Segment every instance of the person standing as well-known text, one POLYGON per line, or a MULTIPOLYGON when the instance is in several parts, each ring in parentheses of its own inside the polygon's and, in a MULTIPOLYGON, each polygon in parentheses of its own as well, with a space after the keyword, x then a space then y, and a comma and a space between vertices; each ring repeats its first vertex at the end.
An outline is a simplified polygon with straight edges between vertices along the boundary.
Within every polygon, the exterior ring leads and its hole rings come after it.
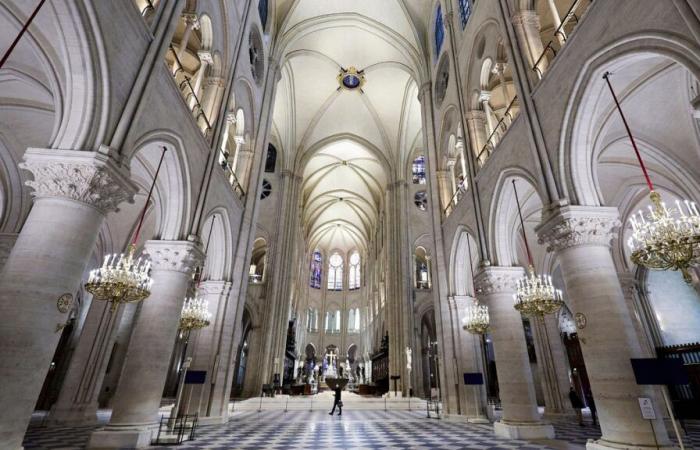
POLYGON ((338 412, 339 410, 338 416, 342 415, 342 407, 341 394, 342 390, 340 386, 336 386, 335 390, 334 391, 334 402, 333 407, 329 415, 333 415, 335 411, 336 405, 338 408, 338 412))
POLYGON ((589 408, 591 412, 591 414, 593 426, 597 426, 597 411, 592 393, 590 390, 586 391, 584 395, 586 403, 589 408))
POLYGON ((569 396, 572 408, 575 410, 580 426, 584 426, 582 411, 581 411, 584 406, 582 401, 576 392, 573 387, 570 387, 569 396))

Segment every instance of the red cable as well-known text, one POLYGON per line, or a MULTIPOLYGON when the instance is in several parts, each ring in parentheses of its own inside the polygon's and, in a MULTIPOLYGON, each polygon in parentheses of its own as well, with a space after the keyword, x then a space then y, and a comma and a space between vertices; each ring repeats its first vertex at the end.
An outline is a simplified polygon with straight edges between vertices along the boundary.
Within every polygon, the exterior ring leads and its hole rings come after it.
POLYGON ((629 126, 620 104, 610 82, 609 77, 612 74, 609 72, 604 72, 603 78, 606 82, 611 93, 626 130, 631 142, 640 166, 643 172, 647 184, 650 191, 653 191, 654 189, 653 185, 648 173, 629 126))
POLYGON ((135 247, 143 224, 144 219, 157 179, 163 162, 164 156, 167 150, 167 147, 163 146, 163 149, 157 169, 155 173, 154 178, 149 191, 148 196, 144 205, 134 237, 131 244, 135 247))

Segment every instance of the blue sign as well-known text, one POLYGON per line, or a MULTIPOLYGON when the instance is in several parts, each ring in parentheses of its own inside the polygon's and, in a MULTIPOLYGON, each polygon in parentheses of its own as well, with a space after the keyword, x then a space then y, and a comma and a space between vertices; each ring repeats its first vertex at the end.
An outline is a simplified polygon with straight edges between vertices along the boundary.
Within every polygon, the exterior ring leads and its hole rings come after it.
POLYGON ((679 358, 666 359, 654 358, 641 358, 637 359, 630 359, 635 376, 637 385, 684 385, 689 384, 688 376, 684 368, 683 360, 679 358))
POLYGON ((465 373, 463 374, 464 380, 464 384, 467 385, 483 385, 484 383, 483 374, 481 373, 465 373))
POLYGON ((191 371, 186 372, 185 380, 185 384, 204 384, 205 382, 207 372, 205 371, 189 370, 191 371))

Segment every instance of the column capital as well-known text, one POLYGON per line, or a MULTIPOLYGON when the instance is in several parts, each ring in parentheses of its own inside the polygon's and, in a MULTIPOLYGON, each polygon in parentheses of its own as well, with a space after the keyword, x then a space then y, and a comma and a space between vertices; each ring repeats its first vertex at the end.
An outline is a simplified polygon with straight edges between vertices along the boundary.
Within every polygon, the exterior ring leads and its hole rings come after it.
POLYGON ((124 201, 133 202, 133 195, 138 190, 130 179, 128 170, 120 166, 110 155, 110 149, 102 146, 98 152, 33 148, 29 148, 24 155, 24 162, 18 164, 20 168, 32 173, 34 179, 24 183, 33 189, 32 196, 37 199, 56 197, 62 197, 89 205, 96 208, 105 214, 118 209, 118 205, 124 201))
POLYGON ((144 249, 144 253, 149 256, 154 271, 172 271, 184 273, 188 273, 193 272, 195 268, 203 262, 204 256, 201 246, 194 242, 188 241, 150 240, 145 243, 144 249))
POLYGON ((479 101, 482 102, 487 102, 490 100, 491 96, 491 92, 487 91, 480 91, 479 96, 479 101))
POLYGON ((551 252, 579 246, 609 246, 620 225, 619 214, 617 208, 609 207, 565 206, 553 211, 536 229, 539 244, 547 244, 547 251, 551 252))
POLYGON ((538 31, 540 28, 540 20, 539 16, 536 11, 528 10, 522 10, 517 12, 512 15, 511 20, 514 25, 534 26, 538 31))
POLYGON ((507 62, 498 62, 496 63, 495 63, 492 69, 492 73, 498 75, 503 75, 505 71, 507 66, 507 62))
POLYGON ((230 125, 232 125, 236 123, 236 113, 232 111, 227 112, 227 113, 225 118, 227 123, 230 125))
POLYGON ((194 13, 183 13, 181 16, 187 26, 189 26, 194 29, 198 29, 200 25, 198 16, 194 13))
POLYGON ((211 52, 204 50, 199 50, 197 53, 198 58, 199 58, 201 63, 204 64, 212 64, 213 62, 213 57, 211 52))
POLYGON ((217 295, 226 296, 231 289, 232 283, 227 281, 219 280, 207 280, 201 282, 198 287, 200 292, 206 295, 217 295))
POLYGON ((425 97, 430 95, 431 93, 432 85, 430 81, 425 81, 427 82, 422 83, 419 89, 418 94, 418 101, 422 103, 425 97))
POLYGON ((522 267, 517 267, 489 266, 482 269, 474 276, 474 283, 477 295, 508 294, 513 294, 516 290, 518 280, 524 276, 525 272, 522 267))

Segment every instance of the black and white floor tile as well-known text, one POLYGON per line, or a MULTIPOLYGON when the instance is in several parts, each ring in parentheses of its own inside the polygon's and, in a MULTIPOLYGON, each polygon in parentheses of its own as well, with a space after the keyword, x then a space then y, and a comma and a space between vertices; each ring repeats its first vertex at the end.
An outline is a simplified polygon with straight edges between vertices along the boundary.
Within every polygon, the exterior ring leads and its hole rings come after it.
MULTIPOLYGON (((524 441, 500 439, 494 436, 492 426, 469 424, 445 420, 427 419, 423 413, 415 411, 355 411, 345 411, 341 417, 331 416, 321 411, 299 411, 286 413, 282 411, 244 412, 235 413, 228 424, 199 427, 195 440, 173 448, 186 450, 273 449, 491 449, 543 450, 551 447, 524 441)), ((85 447, 90 433, 97 427, 50 428, 43 426, 41 416, 36 416, 29 427, 24 443, 25 450, 79 450, 85 447)), ((582 448, 587 440, 600 437, 600 430, 588 420, 584 428, 574 422, 553 421, 557 439, 582 448)), ((689 427, 689 433, 685 440, 687 448, 700 449, 700 426, 689 427)), ((104 413, 100 415, 100 423, 106 423, 108 416, 104 413)))

